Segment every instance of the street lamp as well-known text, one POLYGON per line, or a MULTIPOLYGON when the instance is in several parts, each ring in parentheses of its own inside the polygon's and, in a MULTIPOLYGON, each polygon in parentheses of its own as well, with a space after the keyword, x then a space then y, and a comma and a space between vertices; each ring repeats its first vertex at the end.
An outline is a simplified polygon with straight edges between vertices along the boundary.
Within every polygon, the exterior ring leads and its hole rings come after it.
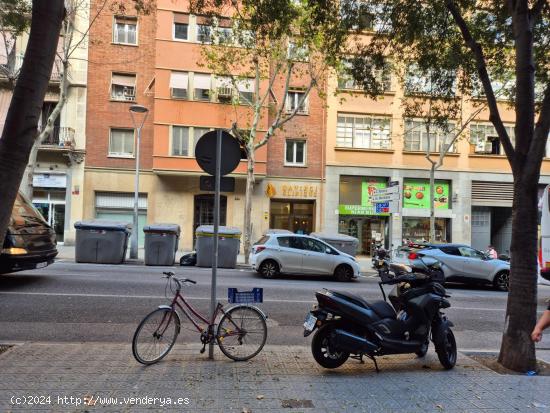
POLYGON ((131 236, 130 255, 131 259, 138 259, 138 235, 139 231, 138 216, 139 181, 140 144, 141 138, 141 131, 148 114, 148 109, 141 105, 131 105, 129 109, 134 127, 137 128, 137 143, 136 147, 135 180, 134 205, 133 224, 133 228, 131 236), (141 117, 141 123, 137 123, 141 117))

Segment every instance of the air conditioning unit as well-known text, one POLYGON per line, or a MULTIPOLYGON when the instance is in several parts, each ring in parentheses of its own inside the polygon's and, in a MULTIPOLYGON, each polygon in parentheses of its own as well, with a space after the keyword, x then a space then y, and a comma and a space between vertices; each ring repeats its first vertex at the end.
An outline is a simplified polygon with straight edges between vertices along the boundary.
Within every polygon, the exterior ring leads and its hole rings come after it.
POLYGON ((479 140, 476 145, 475 152, 478 153, 488 154, 492 153, 492 143, 491 141, 487 139, 482 139, 484 140, 479 140))
POLYGON ((217 91, 218 93, 218 97, 225 98, 231 98, 232 96, 232 88, 230 87, 219 87, 217 91))

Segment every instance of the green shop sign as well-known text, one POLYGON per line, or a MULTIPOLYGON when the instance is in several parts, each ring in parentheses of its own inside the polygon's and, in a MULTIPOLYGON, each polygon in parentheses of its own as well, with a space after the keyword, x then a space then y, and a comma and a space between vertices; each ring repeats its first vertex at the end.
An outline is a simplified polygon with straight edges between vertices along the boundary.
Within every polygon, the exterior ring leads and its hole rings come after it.
POLYGON ((366 177, 361 183, 361 205, 349 205, 339 204, 339 215, 371 215, 388 216, 390 213, 376 213, 375 206, 370 199, 378 188, 387 188, 387 178, 374 178, 366 177))
MULTIPOLYGON (((430 189, 429 180, 419 179, 405 179, 403 187, 403 208, 420 209, 430 209, 430 189)), ((434 203, 435 209, 449 209, 449 183, 446 181, 437 181, 436 179, 434 187, 435 188, 434 203)))

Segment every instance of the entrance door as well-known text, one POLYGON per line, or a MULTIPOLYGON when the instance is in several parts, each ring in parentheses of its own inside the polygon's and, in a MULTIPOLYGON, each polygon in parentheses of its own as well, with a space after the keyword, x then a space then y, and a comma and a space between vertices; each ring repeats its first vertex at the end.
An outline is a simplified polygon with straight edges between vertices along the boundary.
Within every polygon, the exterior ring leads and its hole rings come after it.
POLYGON ((51 227, 55 230, 57 242, 64 242, 64 233, 65 211, 65 204, 52 204, 52 222, 51 227))
MULTIPOLYGON (((194 199, 194 216, 193 237, 193 241, 195 241, 195 233, 197 228, 202 225, 214 225, 214 194, 204 194, 202 195, 196 195, 194 199)), ((226 223, 227 197, 223 195, 220 195, 220 225, 225 227, 226 223)))

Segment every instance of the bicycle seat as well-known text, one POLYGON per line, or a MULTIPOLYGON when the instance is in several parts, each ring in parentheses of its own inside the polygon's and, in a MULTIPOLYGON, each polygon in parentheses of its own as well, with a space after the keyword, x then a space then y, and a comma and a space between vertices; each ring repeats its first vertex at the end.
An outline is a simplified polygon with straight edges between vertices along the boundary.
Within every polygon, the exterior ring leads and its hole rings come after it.
POLYGON ((163 272, 163 274, 169 277, 176 275, 174 274, 176 273, 169 271, 165 271, 167 272, 163 272))

